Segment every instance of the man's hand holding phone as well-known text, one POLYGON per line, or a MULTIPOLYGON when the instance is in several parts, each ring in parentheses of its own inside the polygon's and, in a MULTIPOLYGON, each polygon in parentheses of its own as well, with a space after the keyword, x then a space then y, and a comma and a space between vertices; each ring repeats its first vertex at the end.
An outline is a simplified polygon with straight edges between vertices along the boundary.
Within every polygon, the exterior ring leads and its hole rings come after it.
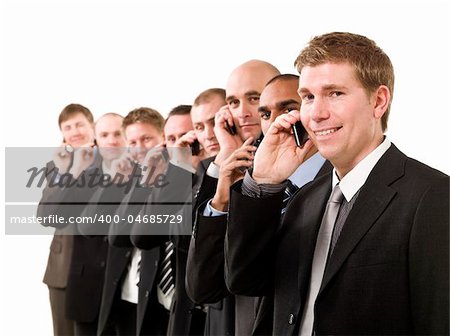
POLYGON ((91 142, 83 145, 75 149, 73 153, 73 162, 69 172, 75 177, 73 178, 78 178, 81 173, 91 165, 92 165, 95 159, 95 142, 91 142))
POLYGON ((128 181, 132 173, 133 169, 137 162, 132 153, 128 150, 123 153, 121 157, 116 159, 111 162, 111 170, 112 178, 114 183, 124 183, 128 181))
POLYGON ((253 138, 251 137, 245 141, 241 147, 236 150, 224 161, 220 167, 219 177, 215 195, 212 200, 211 204, 213 208, 222 211, 226 211, 229 201, 229 189, 233 184, 244 177, 244 171, 252 166, 255 150, 256 152, 256 147, 252 145, 253 138))
POLYGON ((196 136, 195 132, 192 130, 182 136, 174 143, 172 147, 167 148, 169 152, 170 157, 174 164, 182 167, 186 167, 191 166, 194 170, 201 160, 205 159, 205 152, 201 146, 196 136))
POLYGON ((69 169, 71 165, 73 156, 73 148, 71 152, 67 150, 67 144, 63 142, 55 151, 53 157, 53 161, 55 165, 56 168, 58 168, 59 174, 65 174, 69 169))
POLYGON ((302 147, 297 146, 293 133, 292 127, 295 123, 300 121, 300 114, 298 110, 293 110, 288 113, 278 116, 272 124, 267 132, 256 153, 254 161, 253 177, 258 184, 277 184, 281 183, 292 175, 299 166, 310 157, 318 151, 309 138, 302 147))
POLYGON ((215 121, 214 132, 217 139, 220 145, 220 150, 216 157, 215 162, 219 167, 225 160, 227 158, 237 149, 242 146, 243 140, 237 135, 236 126, 234 122, 233 118, 228 106, 224 105, 216 114, 215 117, 215 121))
POLYGON ((142 181, 151 186, 159 176, 165 174, 168 168, 170 159, 168 154, 167 149, 163 144, 159 144, 154 147, 148 151, 142 163, 142 181))

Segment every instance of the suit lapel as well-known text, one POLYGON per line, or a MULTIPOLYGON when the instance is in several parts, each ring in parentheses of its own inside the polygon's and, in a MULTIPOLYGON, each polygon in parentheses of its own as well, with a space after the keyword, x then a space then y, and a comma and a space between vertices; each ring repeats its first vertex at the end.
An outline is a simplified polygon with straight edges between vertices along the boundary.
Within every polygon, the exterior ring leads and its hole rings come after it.
POLYGON ((328 262, 324 275, 319 295, 342 266, 347 258, 369 229, 373 226, 395 196, 396 191, 388 186, 404 174, 404 163, 406 158, 393 144, 391 147, 379 161, 376 165, 362 188, 358 197, 345 223, 341 234, 333 252, 328 262))

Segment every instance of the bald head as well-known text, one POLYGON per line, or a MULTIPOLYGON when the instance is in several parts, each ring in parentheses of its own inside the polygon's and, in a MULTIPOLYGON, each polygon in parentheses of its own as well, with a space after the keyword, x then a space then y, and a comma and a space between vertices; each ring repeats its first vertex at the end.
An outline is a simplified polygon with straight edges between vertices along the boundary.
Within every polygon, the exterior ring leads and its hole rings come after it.
POLYGON ((238 84, 245 85, 245 82, 252 79, 254 80, 252 84, 261 92, 264 87, 270 79, 280 74, 279 70, 274 66, 266 61, 258 60, 250 60, 240 65, 233 70, 230 75, 227 82, 226 91, 227 97, 234 92, 228 92, 231 90, 238 84))
POLYGON ((236 125, 238 133, 243 140, 247 139, 251 136, 256 139, 261 134, 260 118, 258 113, 259 97, 265 86, 272 78, 280 74, 277 68, 267 62, 259 60, 250 60, 240 65, 232 71, 228 79, 226 87, 226 100, 236 125))

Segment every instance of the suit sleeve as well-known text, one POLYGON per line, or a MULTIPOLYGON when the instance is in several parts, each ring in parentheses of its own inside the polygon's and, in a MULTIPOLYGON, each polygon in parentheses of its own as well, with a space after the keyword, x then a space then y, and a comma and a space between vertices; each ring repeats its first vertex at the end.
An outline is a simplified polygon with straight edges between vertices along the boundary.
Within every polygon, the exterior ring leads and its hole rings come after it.
POLYGON ((231 292, 238 295, 257 296, 263 296, 272 293, 275 266, 276 244, 276 236, 281 218, 281 211, 283 191, 266 198, 255 198, 242 195, 240 182, 232 186, 230 202, 228 225, 225 242, 225 268, 226 284, 231 292))
POLYGON ((134 224, 134 220, 140 215, 149 195, 151 194, 151 189, 145 188, 137 188, 133 187, 125 196, 115 212, 115 214, 120 218, 125 220, 116 222, 112 221, 109 228, 108 237, 109 245, 123 248, 128 247, 134 247, 130 238, 131 231, 134 224))
POLYGON ((197 211, 197 218, 194 227, 194 233, 191 239, 188 255, 186 278, 186 289, 189 296, 194 302, 201 303, 216 303, 225 297, 230 294, 226 286, 224 276, 224 244, 227 220, 227 216, 208 217, 202 215, 205 204, 204 202, 197 211))
POLYGON ((193 174, 183 169, 173 165, 169 165, 165 180, 166 182, 165 186, 160 188, 153 188, 142 211, 143 219, 134 223, 131 228, 130 238, 132 243, 137 247, 141 249, 151 249, 170 239, 176 243, 178 236, 192 233, 192 182, 193 174))
POLYGON ((410 280, 411 304, 415 334, 449 334, 449 181, 448 177, 436 185, 432 185, 423 195, 417 208, 410 239, 410 280))
POLYGON ((78 224, 78 229, 81 234, 87 237, 95 236, 98 235, 107 236, 112 222, 116 222, 120 220, 120 216, 114 218, 117 209, 122 203, 124 195, 122 186, 115 185, 111 185, 105 188, 100 187, 95 191, 89 200, 87 206, 82 210, 81 217, 87 220, 81 220, 78 224))
MULTIPOLYGON (((66 186, 62 187, 57 184, 54 186, 50 187, 48 182, 43 192, 43 196, 38 206, 37 215, 43 217, 43 216, 56 215, 65 218, 65 222, 53 222, 50 226, 60 229, 70 225, 69 218, 79 216, 88 203, 90 198, 96 189, 86 185, 87 173, 85 170, 78 179, 71 178, 66 182, 66 186)), ((51 165, 47 169, 47 181, 52 174, 51 165)), ((46 226, 44 223, 49 223, 43 221, 42 225, 46 226)), ((67 175, 67 177, 71 177, 71 175, 67 175)))

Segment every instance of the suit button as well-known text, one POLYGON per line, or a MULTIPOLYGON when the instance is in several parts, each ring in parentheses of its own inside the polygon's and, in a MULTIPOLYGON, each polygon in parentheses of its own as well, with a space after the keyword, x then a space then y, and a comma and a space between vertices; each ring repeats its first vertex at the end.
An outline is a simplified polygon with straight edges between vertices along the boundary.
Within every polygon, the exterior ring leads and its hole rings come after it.
POLYGON ((158 266, 158 260, 155 260, 154 265, 157 266, 158 266))
POLYGON ((113 281, 113 285, 116 286, 118 283, 118 279, 114 279, 113 281))
POLYGON ((289 317, 288 321, 289 325, 293 325, 295 322, 295 316, 294 314, 290 314, 289 317))
POLYGON ((105 261, 103 261, 100 263, 100 267, 103 267, 101 268, 105 267, 105 261))
POLYGON ((145 295, 146 298, 148 298, 150 293, 148 290, 146 290, 145 295))
POLYGON ((104 242, 108 242, 108 237, 106 236, 103 237, 104 242))
POLYGON ((127 258, 130 257, 131 253, 130 251, 127 251, 125 255, 127 258))

